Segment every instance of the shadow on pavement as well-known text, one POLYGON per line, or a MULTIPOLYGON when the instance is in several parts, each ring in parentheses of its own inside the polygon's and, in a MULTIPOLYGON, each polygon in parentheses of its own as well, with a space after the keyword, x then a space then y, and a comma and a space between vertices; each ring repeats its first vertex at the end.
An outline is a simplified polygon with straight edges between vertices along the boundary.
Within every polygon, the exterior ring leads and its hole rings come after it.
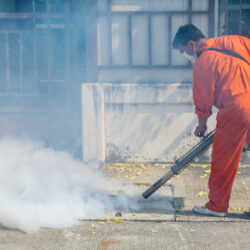
POLYGON ((182 216, 185 221, 185 218, 190 217, 195 217, 198 219, 199 217, 199 222, 201 218, 210 218, 214 220, 218 219, 220 221, 232 221, 228 219, 238 220, 236 221, 245 220, 243 221, 249 220, 250 222, 250 214, 249 212, 239 213, 228 213, 225 217, 221 217, 211 216, 203 215, 195 213, 191 210, 186 210, 179 212, 177 211, 176 215, 179 219, 177 220, 179 221, 183 220, 181 218, 182 216))

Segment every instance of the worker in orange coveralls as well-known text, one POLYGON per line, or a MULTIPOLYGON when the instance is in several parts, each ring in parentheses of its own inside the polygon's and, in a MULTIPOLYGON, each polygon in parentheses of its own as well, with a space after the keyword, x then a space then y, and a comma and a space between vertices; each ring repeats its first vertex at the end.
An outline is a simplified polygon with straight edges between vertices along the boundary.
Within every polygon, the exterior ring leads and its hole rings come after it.
POLYGON ((208 118, 212 113, 212 105, 216 106, 219 110, 217 117, 217 123, 213 143, 211 168, 211 172, 209 180, 209 201, 203 206, 194 206, 193 211, 200 214, 216 216, 225 216, 228 210, 231 191, 232 187, 239 165, 244 145, 247 140, 248 149, 250 145, 250 41, 248 38, 236 35, 223 36, 215 38, 206 39, 202 32, 193 25, 188 24, 180 27, 175 36, 173 42, 173 47, 177 49, 185 56, 190 57, 195 61, 193 67, 193 98, 198 118, 198 125, 195 130, 194 135, 199 136, 204 133, 207 129, 206 123, 208 118))

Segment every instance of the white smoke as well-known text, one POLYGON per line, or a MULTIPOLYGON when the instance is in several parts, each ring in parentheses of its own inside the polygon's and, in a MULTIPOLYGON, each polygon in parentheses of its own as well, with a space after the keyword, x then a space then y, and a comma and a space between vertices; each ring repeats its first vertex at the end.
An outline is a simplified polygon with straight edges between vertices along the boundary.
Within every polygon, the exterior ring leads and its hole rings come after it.
MULTIPOLYGON (((107 211, 114 210, 118 200, 112 199, 108 192, 112 190, 118 190, 122 187, 118 183, 109 181, 104 179, 99 171, 93 171, 93 166, 86 166, 80 161, 73 159, 69 153, 65 152, 57 152, 52 149, 44 148, 41 143, 36 142, 25 139, 7 138, 2 138, 0 142, 0 224, 12 228, 16 228, 30 233, 35 231, 42 227, 47 227, 54 228, 71 226, 78 223, 80 219, 86 219, 90 217, 97 216, 107 211)), ((119 200, 123 207, 131 206, 124 195, 119 200)), ((134 187, 125 188, 127 192, 135 192, 134 187)))

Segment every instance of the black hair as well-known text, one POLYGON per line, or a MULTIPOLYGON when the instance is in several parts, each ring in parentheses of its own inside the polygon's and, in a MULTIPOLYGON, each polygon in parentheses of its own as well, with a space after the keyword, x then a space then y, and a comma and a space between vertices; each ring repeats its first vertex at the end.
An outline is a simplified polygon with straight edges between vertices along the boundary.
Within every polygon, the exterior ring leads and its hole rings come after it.
POLYGON ((203 33, 195 26, 192 24, 185 24, 187 25, 180 26, 173 40, 172 44, 175 49, 179 47, 181 45, 186 46, 190 40, 194 41, 198 41, 200 39, 205 37, 203 33))

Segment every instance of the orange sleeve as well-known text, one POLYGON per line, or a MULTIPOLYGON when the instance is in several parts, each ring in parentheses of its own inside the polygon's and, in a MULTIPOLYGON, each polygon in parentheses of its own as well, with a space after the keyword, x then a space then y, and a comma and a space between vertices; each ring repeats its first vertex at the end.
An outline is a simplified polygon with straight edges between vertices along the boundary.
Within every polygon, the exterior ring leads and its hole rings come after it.
POLYGON ((212 107, 214 103, 214 97, 215 81, 213 78, 213 74, 214 74, 206 64, 206 66, 200 65, 200 63, 202 64, 199 59, 198 60, 195 64, 193 70, 193 99, 195 107, 195 113, 199 116, 203 117, 204 118, 208 118, 212 113, 212 107))

